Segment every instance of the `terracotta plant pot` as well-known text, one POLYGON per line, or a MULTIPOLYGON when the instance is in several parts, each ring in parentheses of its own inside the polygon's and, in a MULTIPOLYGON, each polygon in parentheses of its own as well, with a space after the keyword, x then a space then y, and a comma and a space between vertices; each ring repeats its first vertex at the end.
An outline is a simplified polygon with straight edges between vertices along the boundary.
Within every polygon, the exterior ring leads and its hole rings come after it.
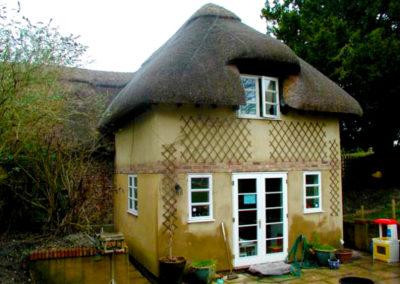
POLYGON ((339 259, 341 263, 344 263, 350 261, 352 257, 353 251, 349 249, 339 249, 335 251, 335 257, 339 259))
POLYGON ((182 283, 183 272, 185 267, 186 261, 187 260, 183 257, 171 257, 173 258, 165 257, 161 257, 159 260, 159 282, 157 283, 168 284, 178 284, 182 283))

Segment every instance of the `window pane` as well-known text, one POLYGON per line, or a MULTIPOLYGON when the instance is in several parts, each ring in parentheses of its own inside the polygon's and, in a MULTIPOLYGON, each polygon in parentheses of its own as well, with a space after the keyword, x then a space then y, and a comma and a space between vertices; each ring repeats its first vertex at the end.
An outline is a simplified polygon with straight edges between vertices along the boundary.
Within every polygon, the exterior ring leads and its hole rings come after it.
POLYGON ((319 175, 315 174, 309 174, 311 175, 306 175, 306 184, 319 184, 319 175))
POLYGON ((209 188, 209 179, 207 178, 192 178, 191 181, 191 185, 192 189, 205 189, 209 188))
POLYGON ((134 204, 134 208, 136 212, 138 209, 138 203, 135 199, 134 204))
POLYGON ((209 202, 209 192, 192 192, 191 196, 192 200, 191 198, 192 203, 209 202))
POLYGON ((266 114, 269 115, 277 115, 277 107, 276 105, 266 104, 265 103, 266 114))
POLYGON ((276 86, 276 81, 265 79, 264 78, 265 85, 267 90, 274 91, 278 90, 277 89, 276 86))
POLYGON ((252 78, 247 78, 243 77, 241 78, 243 86, 246 89, 255 89, 256 87, 256 79, 252 78))
POLYGON ((245 243, 240 243, 239 245, 240 253, 240 257, 245 257, 250 256, 257 255, 257 242, 247 242, 245 243))
POLYGON ((272 103, 276 103, 276 98, 277 96, 275 92, 267 91, 266 90, 265 95, 266 102, 272 103))
POLYGON ((317 186, 311 186, 306 187, 306 195, 309 196, 318 196, 319 194, 319 187, 317 186))
POLYGON ((280 193, 276 193, 278 194, 266 194, 265 199, 266 197, 266 207, 282 207, 282 194, 280 193))
POLYGON ((256 101, 256 91, 254 90, 247 90, 245 91, 246 97, 246 104, 253 103, 257 102, 256 101))
POLYGON ((255 210, 251 210, 253 211, 242 211, 238 213, 239 217, 239 225, 252 225, 257 224, 257 211, 255 210))
POLYGON ((238 192, 241 193, 255 193, 256 191, 256 179, 239 179, 238 182, 238 192))
POLYGON ((321 207, 319 205, 319 198, 308 198, 310 199, 306 199, 306 208, 308 209, 317 208, 321 207))
POLYGON ((278 192, 282 191, 282 179, 280 178, 267 178, 269 179, 265 179, 265 192, 278 192))
POLYGON ((240 106, 239 111, 242 114, 256 115, 257 113, 257 109, 256 104, 248 103, 250 104, 242 105, 240 106))
POLYGON ((130 187, 127 189, 129 190, 128 195, 129 198, 132 198, 133 194, 132 192, 132 188, 130 187))
POLYGON ((267 223, 282 222, 282 209, 267 209, 266 212, 266 217, 267 223))
POLYGON ((196 206, 192 206, 192 216, 195 217, 206 217, 210 216, 209 209, 209 205, 200 205, 196 206))
POLYGON ((283 252, 283 239, 277 239, 275 240, 268 240, 266 241, 267 253, 268 254, 283 252))
POLYGON ((254 194, 246 194, 244 195, 239 195, 238 201, 239 203, 239 209, 255 209, 257 206, 257 196, 254 194))
POLYGON ((133 177, 128 177, 128 186, 132 186, 133 179, 131 178, 133 177))
POLYGON ((137 184, 137 177, 134 177, 134 185, 136 188, 137 184))
POLYGON ((239 241, 244 241, 257 240, 257 226, 253 226, 249 227, 239 227, 239 241))
POLYGON ((138 198, 137 189, 136 187, 134 190, 134 198, 137 199, 138 198))
POLYGON ((129 201, 129 209, 132 209, 133 207, 133 203, 131 199, 129 201))
POLYGON ((267 238, 272 238, 283 237, 283 224, 276 224, 272 225, 268 225, 266 226, 267 234, 267 238))

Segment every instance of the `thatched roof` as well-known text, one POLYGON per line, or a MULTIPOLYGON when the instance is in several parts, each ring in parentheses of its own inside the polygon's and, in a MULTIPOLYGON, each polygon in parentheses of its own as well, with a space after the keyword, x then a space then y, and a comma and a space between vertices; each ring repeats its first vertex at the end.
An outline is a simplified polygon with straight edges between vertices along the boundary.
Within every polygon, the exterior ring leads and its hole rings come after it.
POLYGON ((282 43, 254 30, 241 22, 240 18, 228 10, 213 4, 207 4, 200 9, 160 48, 145 62, 125 88, 118 95, 109 106, 104 117, 100 122, 100 128, 111 128, 128 116, 134 116, 141 107, 154 103, 185 103, 227 105, 236 106, 245 103, 244 90, 241 84, 240 73, 250 73, 262 75, 273 75, 282 78, 290 77, 292 83, 285 84, 290 93, 283 96, 284 102, 291 107, 307 110, 343 113, 361 114, 361 109, 357 102, 323 75, 301 60, 297 56, 289 47, 282 43), (324 105, 326 96, 333 96, 328 101, 334 101, 340 97, 341 103, 337 105, 333 104, 324 105))
POLYGON ((115 97, 127 84, 133 77, 134 73, 126 72, 119 72, 101 71, 84 69, 76 68, 68 68, 63 72, 62 79, 66 83, 83 97, 87 94, 94 92, 98 94, 107 96, 110 103, 115 97))

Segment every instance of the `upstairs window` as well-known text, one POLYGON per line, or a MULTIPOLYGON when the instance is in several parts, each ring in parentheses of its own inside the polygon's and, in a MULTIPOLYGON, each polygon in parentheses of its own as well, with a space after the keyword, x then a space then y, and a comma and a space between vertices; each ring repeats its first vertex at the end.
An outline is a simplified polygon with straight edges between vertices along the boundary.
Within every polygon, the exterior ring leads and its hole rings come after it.
POLYGON ((240 77, 245 91, 246 104, 240 106, 238 112, 238 116, 244 118, 264 118, 279 119, 279 86, 277 77, 276 78, 245 75, 240 77))

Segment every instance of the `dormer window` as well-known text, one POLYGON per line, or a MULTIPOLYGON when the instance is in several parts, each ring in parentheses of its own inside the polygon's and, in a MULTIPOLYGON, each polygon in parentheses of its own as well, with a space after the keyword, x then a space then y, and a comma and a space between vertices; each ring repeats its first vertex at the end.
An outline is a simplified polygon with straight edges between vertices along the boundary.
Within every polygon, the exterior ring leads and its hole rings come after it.
POLYGON ((238 116, 242 118, 262 118, 279 119, 279 89, 278 78, 260 76, 242 75, 241 78, 242 83, 245 90, 246 101, 246 105, 239 105, 238 116))

